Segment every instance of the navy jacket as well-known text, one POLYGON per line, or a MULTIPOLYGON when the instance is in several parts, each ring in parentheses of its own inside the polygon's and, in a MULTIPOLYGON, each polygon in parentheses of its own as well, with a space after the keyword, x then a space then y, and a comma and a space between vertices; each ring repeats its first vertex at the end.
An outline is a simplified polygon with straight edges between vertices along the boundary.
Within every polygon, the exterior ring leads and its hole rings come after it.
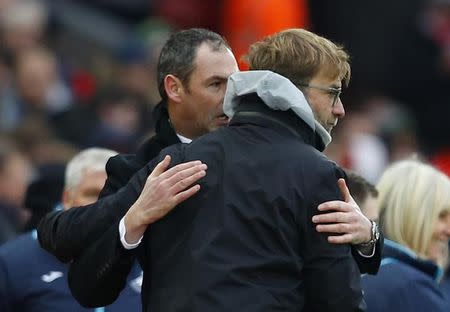
POLYGON ((140 268, 137 264, 134 265, 127 279, 126 286, 116 302, 109 306, 103 308, 89 309, 83 308, 71 295, 67 281, 68 266, 60 262, 53 256, 42 249, 37 242, 35 231, 21 235, 16 239, 7 243, 0 248, 0 311, 5 312, 19 311, 24 312, 63 312, 94 311, 98 312, 107 311, 141 311, 140 295, 142 276, 140 268))
POLYGON ((367 305, 367 311, 372 312, 395 312, 399 311, 420 312, 426 311, 433 312, 442 312, 450 310, 450 304, 439 287, 438 281, 442 276, 442 271, 434 262, 418 259, 416 255, 406 248, 401 245, 386 239, 383 254, 383 258, 379 272, 376 276, 364 275, 362 279, 362 285, 367 305))

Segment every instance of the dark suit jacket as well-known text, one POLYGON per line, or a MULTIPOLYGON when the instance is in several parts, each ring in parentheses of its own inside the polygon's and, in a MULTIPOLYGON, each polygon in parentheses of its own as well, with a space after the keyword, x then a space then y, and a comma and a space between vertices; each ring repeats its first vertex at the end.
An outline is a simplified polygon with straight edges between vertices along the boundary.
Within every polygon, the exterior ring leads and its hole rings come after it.
MULTIPOLYGON (((174 164, 199 158, 208 164, 208 175, 202 180, 200 193, 183 203, 168 215, 148 228, 141 244, 136 251, 124 251, 118 239, 118 219, 86 253, 71 265, 69 284, 76 298, 87 306, 105 304, 122 286, 125 268, 137 254, 144 272, 143 306, 146 311, 358 311, 364 308, 359 282, 359 272, 352 256, 350 245, 332 245, 327 242, 327 236, 316 231, 311 219, 320 203, 341 198, 336 182, 345 173, 319 152, 324 148, 322 142, 299 118, 288 112, 274 112, 259 103, 254 105, 255 98, 250 98, 248 105, 239 105, 244 111, 238 112, 229 126, 202 137, 188 145, 178 145, 164 150, 160 157, 170 153, 174 164)), ((135 175, 127 186, 116 197, 126 196, 131 203, 138 197, 148 175, 159 160, 154 160, 135 175)))
MULTIPOLYGON (((65 211, 59 211, 48 214, 40 221, 38 228, 38 238, 42 247, 54 255, 62 262, 68 262, 79 256, 83 250, 111 225, 123 216, 129 206, 121 210, 110 205, 111 200, 106 199, 86 206, 82 209, 72 209, 65 211)), ((180 142, 169 122, 169 118, 165 102, 160 102, 154 112, 156 135, 142 145, 135 155, 118 155, 109 159, 106 168, 108 176, 104 187, 99 197, 103 198, 115 193, 129 181, 133 174, 143 167, 152 159, 157 156, 163 148, 180 142)))

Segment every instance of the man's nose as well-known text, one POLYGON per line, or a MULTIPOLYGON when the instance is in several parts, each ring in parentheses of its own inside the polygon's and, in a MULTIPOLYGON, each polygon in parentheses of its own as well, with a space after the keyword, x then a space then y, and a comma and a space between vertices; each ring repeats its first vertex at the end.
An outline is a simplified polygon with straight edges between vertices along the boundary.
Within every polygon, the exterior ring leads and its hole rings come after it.
POLYGON ((333 107, 333 114, 339 118, 343 118, 345 115, 345 110, 342 102, 340 98, 338 98, 334 106, 333 107))

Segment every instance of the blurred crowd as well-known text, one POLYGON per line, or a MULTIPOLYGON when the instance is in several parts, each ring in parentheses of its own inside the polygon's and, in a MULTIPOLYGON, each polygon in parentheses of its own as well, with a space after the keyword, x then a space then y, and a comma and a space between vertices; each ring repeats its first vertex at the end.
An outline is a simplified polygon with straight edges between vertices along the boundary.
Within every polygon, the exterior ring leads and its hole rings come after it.
POLYGON ((353 170, 372 183, 377 183, 383 172, 391 163, 414 154, 450 175, 450 124, 446 119, 450 112, 450 0, 379 1, 369 4, 355 0, 344 3, 330 0, 290 1, 273 1, 273 7, 262 5, 259 1, 143 0, 88 0, 0 0, 0 244, 22 232, 33 229, 42 216, 53 209, 60 200, 64 181, 64 167, 67 161, 83 148, 102 147, 123 153, 132 153, 141 142, 153 134, 152 110, 159 101, 155 64, 161 47, 172 30, 196 26, 209 28, 225 35, 239 58, 249 44, 269 33, 288 27, 305 27, 344 44, 352 57, 353 76, 351 85, 341 96, 348 112, 333 134, 333 143, 325 150, 328 156, 342 166, 353 170))

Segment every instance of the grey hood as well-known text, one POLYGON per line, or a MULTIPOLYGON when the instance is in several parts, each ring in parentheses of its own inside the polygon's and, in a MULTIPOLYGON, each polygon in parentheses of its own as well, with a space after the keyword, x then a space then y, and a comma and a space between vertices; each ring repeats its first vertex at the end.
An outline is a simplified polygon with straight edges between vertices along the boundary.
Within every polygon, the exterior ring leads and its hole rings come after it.
POLYGON ((297 115, 316 133, 320 136, 326 147, 331 141, 331 136, 320 123, 315 120, 311 109, 302 92, 288 79, 274 72, 265 70, 259 71, 247 71, 234 73, 229 77, 223 105, 224 112, 228 117, 232 118, 236 109, 239 104, 239 97, 247 94, 256 93, 267 106, 274 110, 278 110, 285 111, 291 109, 297 115))

